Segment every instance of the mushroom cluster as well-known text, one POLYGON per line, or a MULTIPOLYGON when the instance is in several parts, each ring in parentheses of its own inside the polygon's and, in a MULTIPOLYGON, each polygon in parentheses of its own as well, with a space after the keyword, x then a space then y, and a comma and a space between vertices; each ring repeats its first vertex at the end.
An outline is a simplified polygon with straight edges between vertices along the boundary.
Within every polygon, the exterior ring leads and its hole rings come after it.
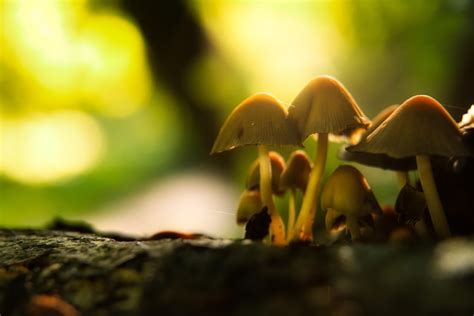
POLYGON ((459 157, 471 155, 461 138, 461 130, 441 104, 431 97, 421 95, 410 98, 398 106, 388 107, 371 121, 366 117, 348 90, 335 78, 327 76, 318 76, 307 84, 297 95, 288 108, 271 95, 260 93, 255 94, 246 99, 234 109, 220 129, 211 153, 216 153, 242 146, 255 145, 258 149, 258 158, 251 166, 244 191, 241 196, 237 212, 237 224, 246 224, 257 214, 267 210, 270 221, 269 237, 272 244, 284 245, 292 241, 313 241, 313 225, 319 206, 324 214, 327 231, 332 230, 336 227, 345 227, 353 240, 360 239, 362 226, 374 226, 374 220, 385 216, 365 178, 354 166, 344 165, 337 168, 328 178, 323 188, 322 181, 325 172, 329 135, 342 136, 350 145, 344 148, 340 154, 341 159, 372 166, 396 171, 401 181, 401 187, 410 186, 408 171, 417 169, 422 190, 423 199, 426 203, 430 220, 438 237, 448 237, 451 233, 437 190, 430 160, 431 156, 459 157), (311 160, 303 149, 294 150, 286 162, 276 151, 268 151, 267 146, 301 146, 310 135, 317 141, 316 154, 311 160), (274 196, 282 196, 289 192, 286 228, 282 217, 274 202, 274 196), (360 137, 358 143, 354 143, 355 134, 360 137))

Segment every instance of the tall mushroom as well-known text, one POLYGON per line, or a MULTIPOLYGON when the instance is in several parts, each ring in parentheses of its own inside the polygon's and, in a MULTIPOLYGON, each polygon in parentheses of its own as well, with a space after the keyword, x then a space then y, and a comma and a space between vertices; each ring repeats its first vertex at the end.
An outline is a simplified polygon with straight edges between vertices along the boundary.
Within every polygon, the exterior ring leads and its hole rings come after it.
POLYGON ((431 167, 430 156, 436 155, 441 156, 464 156, 469 155, 469 151, 462 142, 461 133, 458 127, 452 118, 439 102, 430 96, 418 95, 407 100, 386 120, 367 137, 366 142, 353 146, 351 150, 360 152, 383 153, 395 158, 416 157, 419 176, 435 231, 440 238, 450 236, 450 230, 438 194, 431 167))
POLYGON ((328 134, 332 134, 349 136, 355 130, 365 128, 369 125, 369 121, 358 106, 352 96, 342 84, 334 78, 327 76, 318 76, 306 85, 293 101, 289 109, 288 120, 297 128, 301 142, 310 135, 318 134, 318 142, 316 155, 314 159, 314 165, 303 200, 301 210, 296 223, 295 228, 299 238, 304 240, 312 238, 312 227, 316 211, 317 198, 326 162, 328 139, 328 134))
POLYGON ((280 102, 270 95, 262 93, 258 93, 251 96, 238 105, 228 117, 221 128, 212 149, 211 154, 233 149, 245 145, 258 145, 260 176, 260 189, 263 206, 268 208, 271 220, 272 241, 276 244, 285 244, 285 232, 283 222, 277 211, 272 197, 271 172, 271 165, 268 153, 267 145, 281 146, 286 145, 302 145, 293 129, 288 128, 287 114, 287 110, 280 102))
MULTIPOLYGON (((353 146, 348 146, 340 150, 339 154, 339 158, 346 161, 353 161, 365 165, 385 169, 394 170, 399 180, 400 187, 404 187, 405 183, 409 183, 408 178, 408 170, 416 170, 416 161, 414 157, 409 157, 397 159, 381 153, 355 152, 352 150, 353 146)), ((380 112, 373 118, 370 126, 361 136, 359 143, 363 143, 366 142, 368 136, 390 116, 398 107, 398 105, 391 105, 380 112)))

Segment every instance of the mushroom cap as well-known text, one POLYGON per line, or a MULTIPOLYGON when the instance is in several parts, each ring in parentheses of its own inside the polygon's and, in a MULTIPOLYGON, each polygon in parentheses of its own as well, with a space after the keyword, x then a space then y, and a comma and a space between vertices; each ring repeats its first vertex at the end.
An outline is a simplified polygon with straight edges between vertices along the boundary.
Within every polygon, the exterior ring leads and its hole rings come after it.
POLYGON ((362 133, 361 140, 365 140, 370 133, 371 133, 387 119, 399 106, 398 104, 394 104, 385 108, 375 116, 372 120, 370 125, 365 132, 366 133, 362 133))
MULTIPOLYGON (((340 159, 347 161, 351 161, 370 166, 385 169, 400 171, 406 171, 417 169, 415 157, 409 157, 400 159, 394 158, 382 153, 354 152, 352 148, 355 146, 348 146, 341 149, 338 155, 340 159)), ((376 115, 368 129, 361 135, 361 138, 358 144, 363 143, 367 141, 367 136, 369 135, 389 117, 398 107, 398 105, 391 105, 386 108, 376 115)))
POLYGON ((323 210, 332 209, 345 216, 359 218, 374 213, 380 213, 381 209, 367 181, 360 171, 354 167, 349 165, 341 165, 329 176, 322 191, 321 198, 321 206, 323 210))
POLYGON ((236 107, 228 117, 221 128, 212 149, 211 154, 233 149, 240 146, 251 145, 273 145, 277 146, 290 145, 302 146, 297 134, 297 132, 290 128, 286 118, 287 114, 286 108, 276 99, 269 94, 261 93, 257 93, 246 99, 236 107))
POLYGON ((343 148, 339 151, 338 156, 341 160, 348 161, 356 162, 365 165, 369 166, 383 169, 387 169, 397 171, 408 171, 417 169, 416 161, 413 156, 402 158, 394 158, 382 153, 356 152, 351 151, 353 146, 348 146, 350 147, 343 148))
POLYGON ((358 152, 382 153, 395 158, 402 158, 420 155, 461 156, 469 155, 469 151, 462 142, 461 133, 456 123, 442 105, 433 98, 425 95, 417 95, 407 100, 398 108, 378 127, 369 135, 367 136, 366 141, 351 147, 351 151, 358 152))
POLYGON ((310 135, 316 133, 329 133, 348 136, 355 130, 362 128, 366 129, 370 122, 360 109, 351 95, 348 91, 339 81, 332 77, 328 76, 318 76, 306 85, 293 101, 289 109, 288 118, 296 127, 302 140, 306 139, 310 135))
MULTIPOLYGON (((279 195, 284 194, 284 191, 279 188, 280 179, 280 175, 281 175, 286 166, 285 162, 282 156, 278 153, 274 151, 270 151, 268 154, 270 160, 272 176, 271 180, 272 186, 272 193, 279 195)), ((257 158, 252 164, 249 171, 246 181, 246 188, 249 190, 259 190, 260 186, 260 168, 259 159, 257 158)))
POLYGON ((293 152, 288 160, 287 167, 282 173, 280 177, 280 189, 285 190, 292 188, 298 189, 303 192, 307 189, 306 188, 311 170, 312 169, 311 162, 305 151, 298 150, 293 152))
POLYGON ((239 203, 236 215, 236 220, 238 225, 243 225, 247 223, 253 215, 261 211, 263 207, 262 203, 261 198, 260 192, 256 190, 245 190, 240 197, 239 203))
POLYGON ((422 219, 427 207, 425 195, 422 191, 419 191, 415 188, 408 184, 406 184, 400 191, 397 197, 395 205, 395 211, 398 215, 399 221, 404 224, 413 224, 418 221, 422 219))

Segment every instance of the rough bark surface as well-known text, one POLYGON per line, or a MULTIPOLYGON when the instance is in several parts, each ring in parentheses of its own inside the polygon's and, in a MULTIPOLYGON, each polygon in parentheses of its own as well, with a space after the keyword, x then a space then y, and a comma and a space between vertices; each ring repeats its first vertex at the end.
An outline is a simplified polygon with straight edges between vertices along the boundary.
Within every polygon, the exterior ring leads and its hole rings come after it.
POLYGON ((201 238, 196 239, 128 240, 104 237, 89 233, 42 230, 5 230, 0 230, 0 312, 1 316, 28 315, 313 315, 317 313, 335 315, 472 315, 474 311, 474 239, 453 239, 437 244, 396 245, 384 244, 373 245, 363 244, 350 245, 344 244, 328 247, 295 245, 287 247, 272 247, 259 243, 201 238))

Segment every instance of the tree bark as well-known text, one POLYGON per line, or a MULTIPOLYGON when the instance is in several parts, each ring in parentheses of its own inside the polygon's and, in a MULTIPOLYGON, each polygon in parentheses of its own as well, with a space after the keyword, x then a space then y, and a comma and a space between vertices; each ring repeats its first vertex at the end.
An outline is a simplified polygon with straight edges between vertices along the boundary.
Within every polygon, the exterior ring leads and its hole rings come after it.
POLYGON ((134 240, 130 238, 106 237, 91 233, 48 230, 16 230, 0 229, 0 312, 1 316, 24 315, 271 315, 313 315, 317 314, 354 315, 393 315, 458 314, 471 315, 474 311, 474 239, 452 239, 436 244, 395 245, 391 244, 344 244, 329 246, 291 245, 287 247, 273 247, 258 242, 223 240, 192 236, 183 236, 190 239, 158 239, 162 237, 179 237, 174 234, 159 235, 153 240, 134 240))

